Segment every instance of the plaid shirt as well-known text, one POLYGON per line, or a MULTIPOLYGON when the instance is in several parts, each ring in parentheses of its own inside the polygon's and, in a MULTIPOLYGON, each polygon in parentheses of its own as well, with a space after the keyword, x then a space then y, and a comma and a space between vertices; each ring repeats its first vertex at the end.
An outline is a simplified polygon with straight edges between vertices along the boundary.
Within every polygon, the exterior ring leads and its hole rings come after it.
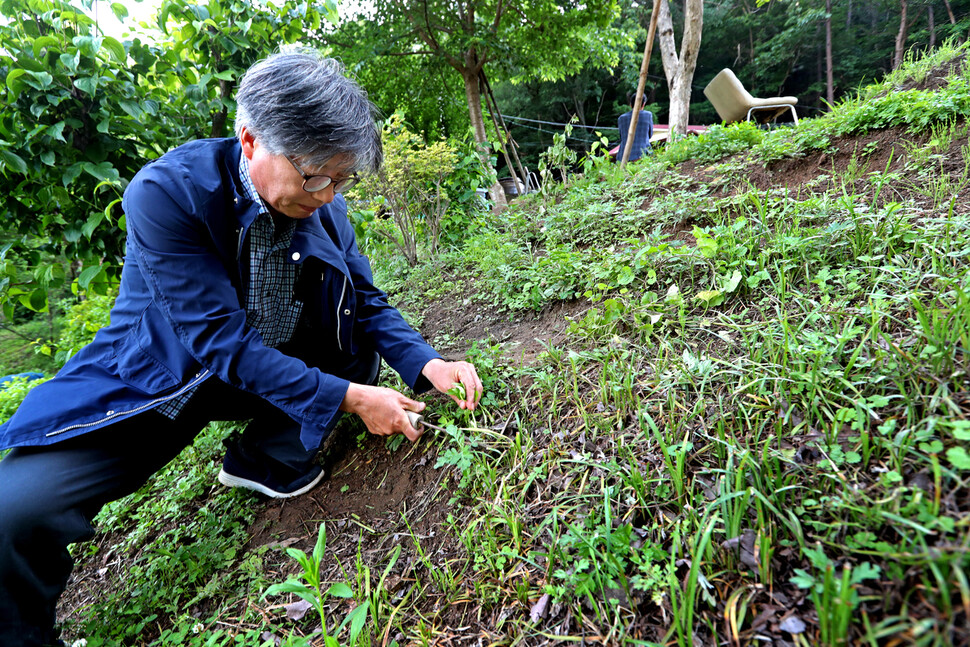
MULTIPOLYGON (((302 315, 303 303, 294 297, 294 290, 299 274, 300 265, 285 262, 296 225, 296 220, 287 218, 281 220, 282 224, 277 226, 267 206, 258 194, 250 176, 248 160, 243 154, 240 158, 239 171, 247 196, 259 206, 259 213, 249 229, 247 240, 249 248, 249 272, 245 308, 247 325, 257 330, 261 335, 264 345, 274 348, 290 341, 302 315)), ((171 419, 175 419, 196 390, 192 389, 156 407, 156 411, 171 419)))

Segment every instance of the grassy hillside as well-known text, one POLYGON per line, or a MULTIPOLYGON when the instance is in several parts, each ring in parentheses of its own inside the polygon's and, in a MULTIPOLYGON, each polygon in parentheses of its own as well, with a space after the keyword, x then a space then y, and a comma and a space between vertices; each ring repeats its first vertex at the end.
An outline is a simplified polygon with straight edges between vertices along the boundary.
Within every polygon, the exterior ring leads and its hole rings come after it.
POLYGON ((385 443, 348 424, 332 441, 324 459, 330 478, 315 492, 282 504, 223 489, 214 483, 224 426, 214 427, 142 491, 102 512, 98 539, 75 548, 81 563, 62 606, 67 635, 87 638, 87 645, 324 645, 320 624, 343 645, 588 644, 970 645, 970 452, 970 396, 966 390, 970 339, 969 75, 965 49, 944 48, 797 128, 767 132, 745 125, 711 130, 626 170, 599 164, 476 224, 463 245, 411 270, 392 254, 372 256, 381 284, 435 345, 476 362, 488 386, 482 412, 464 416, 442 398, 429 398, 429 419, 445 428, 411 445, 396 439, 385 443), (318 565, 324 594, 315 607, 268 586, 301 576, 306 597, 318 565), (292 550, 312 551, 319 550, 301 566, 292 550))

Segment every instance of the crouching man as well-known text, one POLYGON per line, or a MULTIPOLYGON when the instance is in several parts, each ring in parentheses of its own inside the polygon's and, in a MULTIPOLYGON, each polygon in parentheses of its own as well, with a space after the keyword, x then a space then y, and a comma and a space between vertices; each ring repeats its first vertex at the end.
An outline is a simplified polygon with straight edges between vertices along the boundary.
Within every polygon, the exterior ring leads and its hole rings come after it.
POLYGON ((376 171, 383 155, 370 101, 334 61, 302 49, 272 56, 254 65, 240 83, 235 138, 186 143, 144 167, 126 189, 123 205, 127 221, 127 255, 110 323, 50 381, 33 390, 0 432, 0 448, 15 448, 0 463, 0 645, 11 647, 58 644, 54 632, 55 606, 73 567, 67 545, 93 537, 91 521, 105 503, 133 492, 188 445, 208 421, 251 419, 240 438, 229 441, 218 481, 274 497, 291 497, 310 491, 324 476, 313 457, 344 411, 358 415, 372 434, 418 436, 405 414, 425 405, 391 389, 374 386, 382 357, 414 391, 463 385, 467 396, 457 405, 474 410, 483 388, 472 363, 444 361, 404 320, 374 285, 368 260, 358 251, 342 193, 354 185, 360 173, 376 171))

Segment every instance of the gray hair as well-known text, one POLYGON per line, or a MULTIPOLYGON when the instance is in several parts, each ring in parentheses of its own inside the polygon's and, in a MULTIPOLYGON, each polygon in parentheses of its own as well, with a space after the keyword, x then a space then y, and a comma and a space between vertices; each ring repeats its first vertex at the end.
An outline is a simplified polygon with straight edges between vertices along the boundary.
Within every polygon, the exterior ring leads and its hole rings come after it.
POLYGON ((334 156, 342 154, 352 157, 352 171, 377 171, 383 160, 380 133, 375 123, 376 110, 361 87, 346 76, 342 64, 309 48, 299 48, 274 54, 254 64, 242 78, 236 98, 237 106, 235 129, 237 137, 244 126, 271 153, 299 157, 302 162, 312 166, 323 166, 334 156))

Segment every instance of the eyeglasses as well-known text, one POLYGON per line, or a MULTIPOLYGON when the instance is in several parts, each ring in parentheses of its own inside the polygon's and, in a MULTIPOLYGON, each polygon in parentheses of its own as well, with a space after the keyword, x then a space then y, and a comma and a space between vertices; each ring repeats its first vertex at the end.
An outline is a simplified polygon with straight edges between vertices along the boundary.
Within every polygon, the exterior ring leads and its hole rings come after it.
POLYGON ((335 182, 332 177, 325 175, 312 175, 305 172, 288 154, 286 158, 291 164, 300 174, 304 181, 302 187, 307 193, 314 193, 322 190, 329 186, 333 183, 333 193, 342 193, 350 189, 359 182, 359 178, 356 174, 335 182))

